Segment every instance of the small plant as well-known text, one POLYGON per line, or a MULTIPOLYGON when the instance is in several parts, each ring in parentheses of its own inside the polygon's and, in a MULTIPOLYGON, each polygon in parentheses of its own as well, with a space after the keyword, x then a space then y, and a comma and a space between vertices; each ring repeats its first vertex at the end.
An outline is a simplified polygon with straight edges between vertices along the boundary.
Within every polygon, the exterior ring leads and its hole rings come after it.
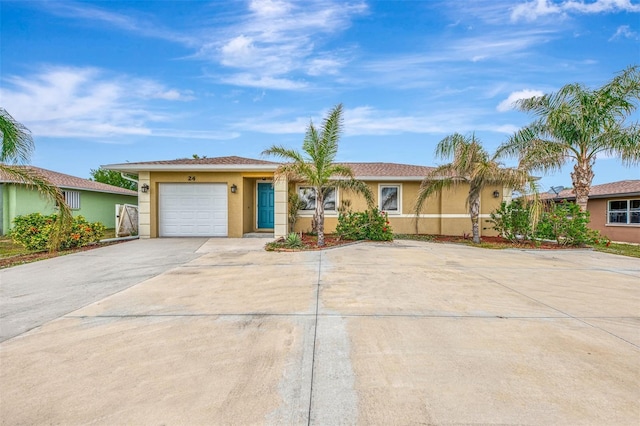
POLYGON ((298 212, 307 205, 302 201, 297 193, 293 191, 290 191, 288 197, 288 212, 289 232, 295 232, 295 225, 298 219, 298 212))
POLYGON ((343 213, 339 213, 336 233, 342 238, 348 240, 360 240, 389 241, 393 240, 393 232, 386 212, 380 212, 376 207, 363 212, 354 212, 348 211, 343 213))
POLYGON ((284 246, 287 248, 292 249, 303 248, 304 244, 299 234, 298 234, 294 232, 288 234, 284 242, 284 246))
MULTIPOLYGON (((56 214, 45 216, 39 213, 35 213, 27 215, 19 216, 14 219, 14 227, 9 234, 14 242, 23 246, 29 250, 36 251, 43 251, 49 248, 49 242, 55 230, 56 214)), ((83 216, 78 216, 73 218, 72 222, 68 228, 64 230, 58 249, 67 249, 81 247, 100 240, 103 236, 106 229, 104 225, 98 222, 92 223, 87 222, 83 216)))

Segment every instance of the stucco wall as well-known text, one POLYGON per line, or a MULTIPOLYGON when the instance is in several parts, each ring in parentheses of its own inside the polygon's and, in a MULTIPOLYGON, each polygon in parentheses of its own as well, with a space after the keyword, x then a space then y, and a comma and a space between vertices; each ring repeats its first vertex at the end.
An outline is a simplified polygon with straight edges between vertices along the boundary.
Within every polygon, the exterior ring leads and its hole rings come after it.
MULTIPOLYGON (((379 206, 380 185, 401 185, 401 210, 397 213, 389 213, 389 219, 394 233, 411 234, 415 233, 426 234, 459 235, 471 233, 471 223, 466 203, 469 187, 464 183, 438 193, 434 194, 423 203, 419 219, 415 215, 415 203, 421 183, 417 181, 398 181, 394 182, 380 181, 366 182, 374 195, 375 204, 379 206)), ((503 188, 498 186, 494 187, 490 186, 484 189, 481 196, 480 234, 488 236, 497 235, 488 222, 490 212, 498 208, 503 199, 503 188), (499 191, 499 197, 492 196, 494 191, 499 191)), ((363 196, 349 191, 338 191, 337 200, 338 206, 344 199, 351 200, 351 211, 365 211, 367 207, 363 196)), ((313 212, 300 212, 295 231, 304 232, 311 230, 311 221, 313 212)), ((329 211, 325 213, 325 232, 329 233, 334 232, 337 224, 337 213, 329 211)), ((298 185, 291 184, 289 190, 296 190, 298 185)))
MULTIPOLYGON (((148 219, 149 225, 148 235, 153 238, 157 237, 159 228, 158 219, 158 189, 160 183, 225 183, 228 187, 228 236, 234 238, 242 237, 244 233, 256 231, 255 208, 255 180, 264 178, 271 181, 274 173, 264 172, 152 172, 148 175, 149 193, 145 195, 148 200, 149 211, 141 221, 148 219), (230 187, 235 184, 238 190, 235 194, 230 192, 230 187)), ((147 174, 140 174, 139 178, 141 185, 147 174)), ((143 236, 141 226, 141 236, 143 236)), ((141 197, 141 206, 143 200, 141 197)))
MULTIPOLYGON (((12 228, 12 223, 15 217, 37 212, 46 215, 56 212, 55 204, 35 190, 21 185, 5 184, 2 193, 3 200, 2 205, 2 229, 5 233, 12 228)), ((101 222, 108 228, 115 228, 115 204, 137 204, 137 197, 132 196, 84 191, 80 191, 80 209, 72 210, 73 216, 83 215, 89 222, 101 222)))
MULTIPOLYGON (((588 202, 587 209, 590 214, 590 222, 589 226, 593 229, 598 231, 613 241, 623 242, 640 243, 640 224, 630 225, 632 224, 607 224, 607 211, 608 201, 617 200, 626 200, 631 199, 628 197, 621 197, 623 198, 591 199, 588 202)), ((631 197, 636 199, 640 197, 631 197)))

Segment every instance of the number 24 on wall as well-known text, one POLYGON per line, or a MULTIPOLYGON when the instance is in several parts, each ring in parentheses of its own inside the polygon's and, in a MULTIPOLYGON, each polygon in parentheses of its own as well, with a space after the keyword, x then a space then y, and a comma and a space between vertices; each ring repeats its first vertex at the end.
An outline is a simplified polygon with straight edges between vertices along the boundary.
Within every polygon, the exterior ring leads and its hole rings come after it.
POLYGON ((194 176, 188 176, 188 181, 196 181, 196 177, 194 176))

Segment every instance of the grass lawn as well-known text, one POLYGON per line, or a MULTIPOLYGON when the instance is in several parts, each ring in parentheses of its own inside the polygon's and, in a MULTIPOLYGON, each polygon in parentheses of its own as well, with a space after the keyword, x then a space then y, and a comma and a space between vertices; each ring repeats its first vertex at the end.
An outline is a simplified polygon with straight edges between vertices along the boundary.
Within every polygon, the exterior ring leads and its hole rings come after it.
POLYGON ((640 245, 624 244, 615 243, 611 243, 609 247, 599 246, 594 247, 594 250, 602 252, 633 257, 640 258, 640 245))

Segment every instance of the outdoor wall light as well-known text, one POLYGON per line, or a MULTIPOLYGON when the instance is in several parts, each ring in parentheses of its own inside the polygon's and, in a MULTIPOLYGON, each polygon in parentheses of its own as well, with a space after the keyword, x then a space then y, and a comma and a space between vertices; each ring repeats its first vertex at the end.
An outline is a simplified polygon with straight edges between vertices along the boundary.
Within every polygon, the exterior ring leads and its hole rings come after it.
POLYGON ((496 198, 498 198, 500 195, 499 191, 497 190, 496 189, 493 193, 493 197, 496 198))
POLYGON ((143 184, 140 188, 141 192, 144 193, 148 193, 150 188, 148 184, 144 183, 146 184, 143 184))
POLYGON ((231 193, 236 193, 237 191, 237 186, 234 184, 232 184, 231 189, 230 187, 231 193))

